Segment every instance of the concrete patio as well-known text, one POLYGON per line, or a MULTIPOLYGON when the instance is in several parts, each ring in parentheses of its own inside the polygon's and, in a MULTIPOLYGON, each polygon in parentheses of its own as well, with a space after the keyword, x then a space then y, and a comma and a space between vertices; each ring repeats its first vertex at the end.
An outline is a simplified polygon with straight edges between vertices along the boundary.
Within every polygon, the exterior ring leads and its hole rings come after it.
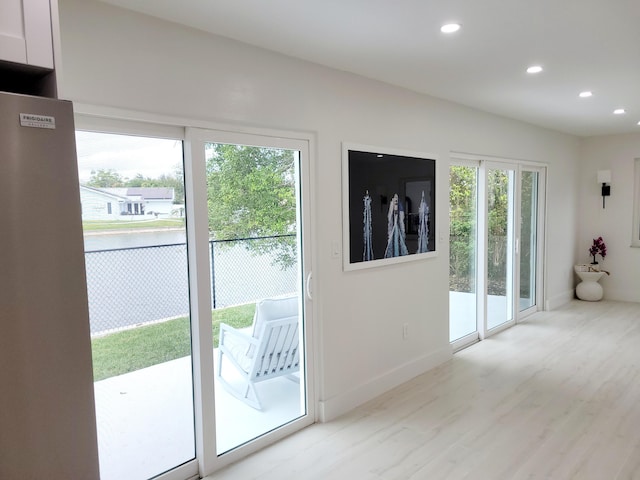
MULTIPOLYGON (((101 480, 146 480, 195 458, 194 424, 192 388, 191 357, 185 357, 97 382, 94 386, 95 391, 101 480)), ((262 412, 253 409, 231 395, 215 383, 216 412, 217 454, 228 451, 302 415, 300 385, 285 378, 277 378, 256 385, 263 407, 262 412)), ((225 365, 223 371, 225 378, 233 380, 234 371, 225 365)))
MULTIPOLYGON (((476 294, 451 291, 449 293, 449 304, 450 340, 452 342, 476 331, 476 294)), ((487 295, 487 311, 489 322, 488 328, 490 329, 498 326, 507 320, 507 300, 505 296, 487 295)), ((523 297, 520 301, 520 310, 524 310, 530 306, 530 300, 523 297)))

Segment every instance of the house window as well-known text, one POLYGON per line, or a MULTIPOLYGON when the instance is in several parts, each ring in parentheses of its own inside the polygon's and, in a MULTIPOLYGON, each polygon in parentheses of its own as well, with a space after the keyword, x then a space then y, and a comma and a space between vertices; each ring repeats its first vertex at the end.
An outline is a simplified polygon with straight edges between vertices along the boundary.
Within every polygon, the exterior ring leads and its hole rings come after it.
POLYGON ((112 206, 111 202, 108 202, 107 205, 107 212, 108 214, 112 214, 112 206))

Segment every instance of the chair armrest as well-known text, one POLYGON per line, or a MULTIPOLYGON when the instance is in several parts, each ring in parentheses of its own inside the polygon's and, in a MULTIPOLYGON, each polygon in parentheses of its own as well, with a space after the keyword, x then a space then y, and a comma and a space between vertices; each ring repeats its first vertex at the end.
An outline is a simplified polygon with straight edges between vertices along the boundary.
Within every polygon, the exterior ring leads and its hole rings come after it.
POLYGON ((220 325, 219 344, 221 347, 224 343, 224 338, 228 335, 242 341, 247 342, 247 344, 259 345, 259 340, 248 334, 225 323, 221 323, 220 325))

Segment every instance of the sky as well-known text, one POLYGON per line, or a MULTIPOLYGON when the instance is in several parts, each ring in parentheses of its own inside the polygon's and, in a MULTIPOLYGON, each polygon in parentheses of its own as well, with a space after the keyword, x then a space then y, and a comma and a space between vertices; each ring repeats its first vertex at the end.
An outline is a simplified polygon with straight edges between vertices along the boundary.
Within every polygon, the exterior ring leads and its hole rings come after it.
POLYGON ((146 177, 156 178, 164 174, 173 175, 177 168, 183 169, 182 141, 145 137, 77 131, 76 136, 76 141, 80 182, 86 182, 90 177, 92 170, 116 170, 122 177, 131 178, 139 173, 146 177))

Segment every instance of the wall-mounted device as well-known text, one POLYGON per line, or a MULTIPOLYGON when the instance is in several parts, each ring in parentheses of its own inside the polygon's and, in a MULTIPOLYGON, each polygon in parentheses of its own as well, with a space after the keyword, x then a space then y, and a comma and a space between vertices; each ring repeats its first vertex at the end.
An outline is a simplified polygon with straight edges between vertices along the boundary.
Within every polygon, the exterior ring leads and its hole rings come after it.
POLYGON ((601 187, 601 193, 603 200, 603 208, 605 208, 605 197, 611 195, 611 189, 610 185, 611 181, 611 170, 599 170, 597 173, 597 182, 601 187))

